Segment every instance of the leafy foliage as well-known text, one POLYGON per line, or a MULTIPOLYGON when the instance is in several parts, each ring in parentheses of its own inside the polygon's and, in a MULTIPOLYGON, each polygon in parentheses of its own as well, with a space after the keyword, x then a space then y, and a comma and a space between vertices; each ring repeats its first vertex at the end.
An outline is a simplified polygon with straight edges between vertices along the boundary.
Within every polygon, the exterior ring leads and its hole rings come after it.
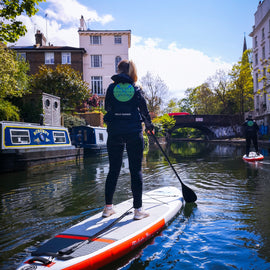
POLYGON ((10 42, 12 43, 17 41, 21 36, 24 36, 27 31, 26 26, 20 21, 16 18, 24 13, 25 13, 30 17, 35 14, 38 10, 35 5, 39 3, 45 0, 43 0, 1 0, 0 5, 0 16, 2 19, 0 23, 0 41, 5 43, 10 42))
POLYGON ((29 78, 27 72, 29 69, 29 65, 22 59, 18 58, 15 52, 6 48, 3 44, 0 44, 0 105, 1 103, 0 112, 1 120, 19 120, 19 111, 18 107, 12 104, 12 99, 17 97, 21 97, 30 92, 28 89, 29 83, 29 78))
POLYGON ((86 123, 85 119, 78 117, 79 116, 74 116, 69 114, 63 113, 62 116, 64 121, 64 125, 65 127, 70 128, 74 126, 86 125, 86 123))
POLYGON ((38 90, 57 96, 61 98, 61 106, 63 110, 67 110, 70 108, 74 108, 82 104, 82 102, 88 99, 90 95, 90 90, 88 84, 84 81, 83 81, 79 72, 74 70, 68 65, 62 65, 58 64, 55 69, 50 68, 44 65, 39 68, 39 72, 32 76, 32 85, 33 89, 38 90))

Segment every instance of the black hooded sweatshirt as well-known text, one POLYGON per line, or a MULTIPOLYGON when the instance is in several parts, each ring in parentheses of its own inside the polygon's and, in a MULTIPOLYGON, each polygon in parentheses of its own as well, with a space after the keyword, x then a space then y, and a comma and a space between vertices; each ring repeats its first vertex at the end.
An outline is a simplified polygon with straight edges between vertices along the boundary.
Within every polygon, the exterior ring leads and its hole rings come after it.
POLYGON ((109 134, 113 135, 117 135, 133 133, 142 132, 142 127, 141 122, 144 121, 147 129, 152 130, 153 126, 146 103, 143 93, 140 87, 136 86, 132 79, 127 75, 123 73, 112 76, 113 83, 109 85, 106 93, 105 102, 105 109, 107 112, 105 116, 104 115, 104 120, 107 125, 107 130, 109 134))

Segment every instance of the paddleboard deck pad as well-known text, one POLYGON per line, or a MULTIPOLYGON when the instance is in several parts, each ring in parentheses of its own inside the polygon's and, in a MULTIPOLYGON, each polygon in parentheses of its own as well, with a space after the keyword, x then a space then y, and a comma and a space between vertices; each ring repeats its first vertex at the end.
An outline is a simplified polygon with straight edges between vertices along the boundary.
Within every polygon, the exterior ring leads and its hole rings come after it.
POLYGON ((182 206, 183 199, 180 190, 175 187, 163 187, 143 194, 143 204, 144 208, 151 216, 138 220, 133 220, 134 210, 132 207, 133 199, 130 199, 114 206, 116 213, 104 219, 101 212, 75 225, 64 231, 42 245, 16 269, 22 270, 39 269, 58 270, 62 269, 66 270, 87 269, 97 269, 110 263, 120 258, 138 247, 157 234, 179 211, 182 206))
POLYGON ((257 153, 255 152, 250 152, 248 158, 245 154, 243 157, 244 160, 247 161, 251 162, 263 160, 264 158, 265 157, 261 154, 257 155, 257 153))

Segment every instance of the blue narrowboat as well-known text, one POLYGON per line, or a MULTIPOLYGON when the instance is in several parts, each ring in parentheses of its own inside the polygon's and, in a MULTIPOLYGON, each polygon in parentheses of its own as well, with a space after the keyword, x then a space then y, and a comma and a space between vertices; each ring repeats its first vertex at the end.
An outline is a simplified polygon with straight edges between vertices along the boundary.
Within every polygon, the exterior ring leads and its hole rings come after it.
POLYGON ((84 154, 87 155, 95 153, 101 153, 106 152, 107 148, 106 146, 108 134, 107 133, 107 129, 103 127, 96 127, 88 125, 89 126, 78 126, 72 127, 70 132, 72 139, 72 144, 76 146, 76 147, 83 148, 84 150, 84 154))
POLYGON ((69 133, 67 128, 60 126, 51 126, 20 122, 0 121, 1 132, 0 137, 1 141, 0 146, 0 172, 10 171, 24 169, 31 166, 60 161, 73 159, 77 158, 78 150, 71 143, 69 133))

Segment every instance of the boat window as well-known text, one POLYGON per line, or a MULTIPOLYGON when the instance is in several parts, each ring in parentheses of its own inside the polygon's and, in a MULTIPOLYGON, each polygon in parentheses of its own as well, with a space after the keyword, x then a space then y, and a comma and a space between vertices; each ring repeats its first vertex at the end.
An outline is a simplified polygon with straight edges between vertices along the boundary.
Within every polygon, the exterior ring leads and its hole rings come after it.
POLYGON ((57 143, 65 143, 66 141, 66 139, 65 132, 54 131, 53 134, 54 142, 57 143))
POLYGON ((99 133, 99 139, 100 141, 104 141, 104 138, 103 133, 99 133))
POLYGON ((17 130, 11 129, 10 132, 12 144, 30 144, 30 137, 29 130, 17 130))

